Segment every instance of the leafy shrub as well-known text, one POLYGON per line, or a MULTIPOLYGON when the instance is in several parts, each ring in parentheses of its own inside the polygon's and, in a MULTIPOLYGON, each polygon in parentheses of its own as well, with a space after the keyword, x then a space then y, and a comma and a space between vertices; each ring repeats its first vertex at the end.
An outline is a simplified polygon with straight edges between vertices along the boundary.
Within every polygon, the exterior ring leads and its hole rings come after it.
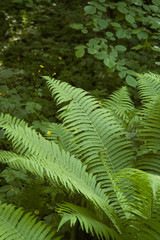
POLYGON ((84 59, 77 59, 74 55, 74 45, 81 40, 81 34, 71 29, 68 25, 73 21, 83 21, 83 10, 84 0, 78 2, 72 1, 55 1, 51 3, 44 1, 37 2, 33 1, 36 6, 28 7, 24 4, 30 0, 16 2, 10 1, 0 2, 0 13, 3 21, 2 24, 3 28, 0 29, 0 35, 1 39, 0 44, 0 76, 1 80, 0 87, 0 111, 4 113, 11 113, 15 116, 24 119, 28 122, 32 123, 36 120, 44 120, 56 121, 53 116, 53 109, 55 105, 50 96, 46 97, 48 92, 46 87, 45 82, 42 78, 43 75, 49 75, 67 81, 77 87, 81 87, 87 90, 93 90, 98 89, 94 93, 97 95, 105 95, 112 90, 106 88, 107 81, 104 68, 89 56, 84 59))
POLYGON ((160 32, 159 24, 160 6, 160 2, 155 0, 151 1, 141 1, 143 0, 135 1, 134 0, 128 1, 115 1, 98 0, 89 2, 84 8, 85 23, 74 23, 70 25, 73 29, 81 30, 81 32, 89 37, 88 43, 86 37, 81 43, 81 44, 75 47, 76 51, 75 53, 78 58, 82 58, 86 51, 97 59, 103 61, 108 73, 113 75, 115 78, 126 79, 126 82, 129 86, 136 87, 135 72, 144 72, 150 70, 159 73, 159 43, 158 36, 160 32))
POLYGON ((62 186, 73 195, 78 194, 80 199, 74 203, 68 202, 59 205, 58 211, 62 217, 59 228, 65 223, 69 221, 72 227, 78 220, 82 229, 83 229, 100 239, 135 239, 158 239, 160 233, 159 229, 160 223, 159 206, 160 193, 159 176, 160 172, 159 163, 160 152, 159 145, 159 135, 160 77, 152 74, 137 75, 137 80, 139 89, 139 93, 142 100, 142 108, 136 109, 129 95, 127 88, 123 88, 112 94, 110 98, 103 101, 99 101, 81 89, 73 87, 67 83, 47 77, 45 78, 54 98, 60 106, 59 117, 62 121, 62 124, 50 123, 42 123, 42 129, 43 135, 38 132, 23 121, 9 115, 2 114, 0 120, 0 126, 5 132, 6 137, 12 142, 14 152, 0 150, 0 162, 7 163, 12 167, 28 171, 43 179, 47 179, 51 185, 55 182, 62 186))

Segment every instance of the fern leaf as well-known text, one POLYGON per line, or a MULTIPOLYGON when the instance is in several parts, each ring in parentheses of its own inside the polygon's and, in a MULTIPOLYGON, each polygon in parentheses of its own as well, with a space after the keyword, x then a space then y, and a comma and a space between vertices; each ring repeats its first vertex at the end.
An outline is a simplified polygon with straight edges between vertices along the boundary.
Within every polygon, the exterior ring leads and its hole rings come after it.
POLYGON ((140 90, 139 92, 143 102, 148 102, 153 99, 152 98, 152 97, 158 94, 160 94, 160 75, 158 75, 151 73, 147 73, 143 74, 137 74, 138 86, 139 90, 140 90))
POLYGON ((117 122, 112 113, 101 108, 99 103, 92 97, 87 95, 86 91, 72 87, 68 83, 63 83, 58 80, 47 78, 47 82, 50 89, 58 104, 65 103, 67 104, 59 110, 64 112, 60 115, 63 120, 64 126, 71 131, 74 135, 74 139, 78 147, 76 150, 76 155, 84 161, 88 168, 87 169, 98 177, 98 181, 102 181, 104 185, 107 179, 107 175, 104 170, 103 164, 100 159, 98 155, 103 149, 107 151, 107 159, 109 166, 112 166, 112 171, 116 171, 123 168, 132 166, 133 160, 133 153, 131 149, 131 144, 126 138, 124 129, 117 122))
POLYGON ((0 223, 1 221, 0 228, 0 239, 3 240, 8 240, 12 239, 19 240, 25 240, 23 239, 30 240, 34 239, 41 240, 53 240, 57 238, 53 237, 55 235, 55 231, 51 231, 51 227, 50 227, 46 225, 42 222, 37 222, 35 217, 30 214, 32 213, 28 213, 24 215, 22 208, 14 209, 16 208, 12 205, 2 204, 0 206, 0 223))
MULTIPOLYGON (((60 81, 47 78, 47 82, 50 89, 53 95, 59 104, 65 103, 67 104, 60 109, 62 112, 60 116, 62 117, 64 126, 72 132, 74 136, 74 140, 78 147, 75 151, 77 157, 81 159, 86 166, 87 164, 87 170, 92 173, 93 173, 97 180, 105 190, 107 195, 110 195, 111 187, 114 192, 111 181, 109 179, 108 171, 106 171, 105 164, 113 173, 123 168, 133 166, 133 152, 131 148, 131 143, 126 138, 124 129, 117 121, 113 114, 110 110, 107 111, 101 108, 99 102, 92 97, 87 95, 87 92, 70 86, 69 84, 61 82, 60 81), (101 160, 100 154, 102 151, 105 155, 104 161, 101 160)), ((117 208, 121 209, 121 215, 123 211, 117 200, 117 208)))
MULTIPOLYGON (((125 211, 129 213, 129 218, 135 218, 136 215, 145 219, 151 217, 153 209, 152 203, 153 199, 152 179, 152 175, 149 174, 144 172, 137 169, 123 169, 125 170, 120 170, 115 176, 116 185, 118 194, 120 192, 123 198, 124 195, 126 197, 121 199, 124 201, 124 207, 125 211)), ((160 185, 159 185, 155 191, 155 193, 160 186, 160 185)))
POLYGON ((88 199, 94 203, 94 204, 105 212, 105 213, 113 223, 118 230, 120 231, 121 224, 113 208, 109 205, 109 201, 106 195, 104 190, 100 188, 95 179, 96 178, 86 172, 86 167, 81 164, 82 163, 64 152, 59 152, 57 157, 58 157, 57 163, 52 160, 45 161, 45 159, 41 159, 37 157, 29 156, 30 157, 25 156, 21 156, 14 153, 4 151, 0 151, 0 160, 1 162, 10 164, 12 166, 27 170, 41 177, 47 177, 51 183, 56 180, 58 183, 62 183, 66 188, 72 190, 72 191, 76 190, 84 195, 88 199), (62 160, 62 166, 60 163, 62 160))
POLYGON ((92 212, 85 208, 74 205, 70 203, 66 203, 59 205, 60 213, 60 214, 62 217, 61 221, 59 224, 58 230, 59 229, 60 229, 62 225, 66 223, 68 221, 70 221, 70 225, 73 226, 76 222, 78 220, 82 229, 83 230, 84 230, 88 233, 90 232, 93 236, 96 235, 98 239, 109 239, 110 237, 114 240, 115 238, 116 240, 120 239, 120 238, 117 233, 114 229, 109 227, 100 221, 96 215, 92 212))
POLYGON ((42 122, 38 123, 39 128, 41 132, 43 132, 44 135, 46 139, 54 142, 64 149, 65 150, 71 152, 69 153, 74 153, 75 145, 76 144, 72 141, 73 137, 72 134, 61 124, 46 122, 42 122))
POLYGON ((142 111, 143 115, 143 120, 140 125, 139 130, 138 137, 139 139, 142 143, 138 154, 139 158, 137 162, 137 167, 143 170, 151 171, 160 174, 160 168, 159 164, 160 156, 160 147, 159 143, 160 139, 160 95, 156 95, 153 100, 153 95, 152 97, 152 101, 146 104, 142 111))
POLYGON ((128 116, 131 111, 134 110, 134 106, 132 101, 130 97, 126 87, 122 87, 122 88, 113 93, 109 98, 109 99, 103 101, 103 105, 106 109, 110 109, 116 117, 118 119, 120 119, 124 121, 129 121, 129 116, 128 116))

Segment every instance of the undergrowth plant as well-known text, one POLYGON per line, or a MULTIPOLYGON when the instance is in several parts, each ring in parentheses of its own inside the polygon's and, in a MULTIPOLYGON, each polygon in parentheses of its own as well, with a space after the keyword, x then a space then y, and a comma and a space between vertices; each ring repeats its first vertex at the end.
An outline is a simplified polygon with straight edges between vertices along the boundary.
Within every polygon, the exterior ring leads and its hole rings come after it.
POLYGON ((41 133, 37 131, 31 126, 24 121, 8 115, 1 114, 0 121, 0 127, 3 129, 8 140, 12 142, 13 151, 0 151, 0 162, 9 164, 9 166, 30 172, 53 185, 55 182, 66 189, 69 195, 78 194, 80 200, 76 202, 66 202, 57 205, 57 212, 62 216, 58 229, 65 223, 69 221, 71 226, 75 225, 78 221, 82 229, 99 239, 126 240, 130 239, 143 240, 158 240, 160 235, 160 215, 159 211, 160 207, 160 168, 159 164, 160 152, 159 142, 160 120, 160 76, 156 75, 150 74, 137 75, 137 79, 139 91, 139 95, 141 99, 141 106, 135 107, 130 97, 128 89, 124 87, 113 93, 107 100, 99 101, 80 88, 73 87, 67 83, 47 77, 45 77, 48 86, 53 96, 60 108, 58 112, 58 116, 62 123, 61 124, 45 122, 41 124, 41 133))
POLYGON ((102 61, 109 75, 113 77, 116 82, 116 78, 124 79, 129 86, 136 87, 135 72, 145 72, 151 70, 159 74, 159 41, 158 43, 159 27, 160 1, 156 0, 137 0, 139 1, 131 0, 114 1, 98 0, 89 1, 84 8, 84 21, 77 23, 72 23, 70 27, 81 31, 86 37, 82 37, 80 44, 75 47, 75 53, 78 58, 83 57, 86 52, 92 55, 96 59, 102 61))

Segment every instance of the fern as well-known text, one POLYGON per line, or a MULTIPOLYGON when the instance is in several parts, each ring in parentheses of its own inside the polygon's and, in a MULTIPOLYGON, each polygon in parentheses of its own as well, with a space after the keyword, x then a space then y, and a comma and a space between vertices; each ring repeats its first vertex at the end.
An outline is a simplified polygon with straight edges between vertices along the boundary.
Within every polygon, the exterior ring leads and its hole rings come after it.
POLYGON ((126 139, 124 130, 120 124, 118 124, 112 113, 101 108, 99 103, 92 96, 88 96, 86 92, 80 89, 75 88, 66 83, 61 83, 60 81, 48 78, 46 78, 49 87, 58 104, 65 103, 67 104, 59 110, 63 111, 60 116, 63 121, 64 126, 72 132, 73 132, 75 141, 78 147, 75 152, 78 157, 87 165, 87 169, 94 174, 98 175, 98 181, 101 181, 105 188, 106 174, 104 170, 103 164, 98 156, 99 152, 103 150, 107 152, 106 160, 112 169, 112 171, 116 171, 125 167, 131 167, 133 160, 133 153, 131 147, 131 143, 126 139))
POLYGON ((8 240, 12 239, 19 240, 25 240, 23 239, 30 240, 34 239, 41 240, 57 240, 61 238, 59 237, 55 237, 55 231, 51 231, 51 227, 49 227, 42 222, 37 222, 36 218, 30 213, 28 213, 24 214, 24 212, 21 208, 15 209, 14 205, 0 204, 0 239, 3 240, 8 240))
POLYGON ((44 135, 46 139, 54 142, 59 145, 59 147, 63 148, 65 150, 71 152, 69 153, 74 153, 75 145, 75 143, 71 140, 73 140, 73 136, 72 136, 71 132, 70 132, 61 124, 46 122, 38 122, 38 127, 40 130, 44 135))
POLYGON ((144 170, 154 172, 160 174, 160 167, 159 163, 160 157, 160 147, 159 143, 160 139, 160 95, 156 95, 153 100, 153 95, 152 97, 152 101, 146 104, 142 111, 143 115, 143 121, 141 122, 138 136, 142 143, 140 147, 139 154, 139 159, 137 162, 137 167, 144 170))
POLYGON ((59 229, 68 221, 70 221, 70 225, 71 227, 77 222, 75 221, 79 221, 81 228, 87 232, 88 233, 90 232, 94 237, 95 233, 98 239, 109 239, 110 236, 113 240, 115 239, 119 239, 117 232, 112 228, 108 227, 92 212, 85 208, 71 204, 72 203, 66 203, 59 205, 58 211, 62 213, 61 214, 62 218, 58 228, 59 229))
POLYGON ((116 117, 117 119, 121 119, 121 122, 128 122, 130 120, 129 117, 130 111, 131 113, 134 109, 134 106, 132 101, 130 97, 126 87, 122 87, 122 88, 112 94, 109 98, 109 99, 103 101, 103 105, 106 109, 110 109, 116 117))
MULTIPOLYGON (((56 144, 51 143, 43 138, 40 134, 37 137, 35 131, 27 130, 28 129, 27 125, 21 129, 21 123, 20 126, 19 131, 22 135, 26 134, 22 143, 21 141, 21 147, 26 148, 26 151, 35 154, 37 153, 37 156, 21 156, 14 153, 7 152, 3 151, 0 152, 0 161, 6 163, 6 162, 10 164, 19 168, 26 169, 31 172, 42 177, 47 177, 50 182, 54 181, 61 182, 65 187, 70 189, 73 191, 75 189, 93 202, 103 210, 111 220, 117 229, 119 229, 119 224, 117 216, 113 209, 110 205, 104 190, 101 189, 99 185, 96 181, 94 177, 86 172, 86 167, 82 165, 82 163, 73 156, 63 150, 58 148, 56 144), (43 148, 39 153, 35 151, 38 143, 40 147, 43 143, 43 148), (34 142, 33 139, 37 139, 38 142, 34 142), (41 155, 46 157, 46 159, 41 157, 41 155)), ((12 126, 11 116, 10 119, 9 130, 14 129, 18 129, 14 117, 12 126)), ((18 134, 17 136, 17 140, 14 136, 13 143, 14 141, 14 146, 20 144, 18 134)), ((8 120, 9 115, 5 115, 4 119, 2 114, 0 124, 4 122, 5 116, 8 120)), ((3 124, 3 128, 5 128, 5 124, 3 124)))
POLYGON ((137 74, 138 83, 139 93, 141 97, 143 102, 148 102, 153 99, 152 98, 152 97, 160 93, 160 75, 158 75, 151 73, 147 73, 143 74, 137 74))
POLYGON ((123 224, 124 230, 122 227, 122 234, 117 235, 115 231, 104 225, 105 221, 103 218, 99 219, 95 212, 91 212, 87 209, 69 203, 61 204, 59 209, 62 219, 59 225, 59 229, 65 222, 70 221, 70 225, 73 226, 78 220, 82 228, 86 230, 86 232, 90 232, 94 234, 93 229, 98 238, 102 239, 104 238, 108 240, 109 236, 113 239, 122 239, 120 240, 129 239, 132 235, 132 239, 147 239, 143 236, 154 240, 159 238, 155 238, 160 232, 159 230, 160 226, 160 215, 159 210, 157 207, 157 201, 159 201, 160 187, 160 177, 153 175, 148 174, 142 171, 134 169, 126 169, 118 172, 114 177, 117 183, 117 193, 124 193, 121 195, 124 202, 125 211, 127 213, 126 218, 122 217, 121 220, 123 224), (149 232, 146 227, 146 225, 149 229, 149 232))
MULTIPOLYGON (((131 142, 129 142, 125 136, 125 131, 120 124, 117 123, 116 119, 113 115, 111 111, 107 111, 101 108, 99 103, 92 97, 88 96, 86 92, 80 89, 75 88, 66 83, 61 83, 60 81, 48 78, 47 79, 48 85, 56 99, 59 104, 65 103, 67 98, 67 104, 59 110, 64 112, 62 112, 60 117, 63 119, 63 123, 65 127, 74 134, 74 140, 78 147, 75 151, 76 156, 82 160, 85 165, 87 165, 87 170, 95 175, 97 180, 105 190, 107 195, 109 195, 110 202, 113 202, 113 199, 110 195, 110 190, 114 191, 112 183, 109 178, 108 172, 104 166, 107 164, 108 168, 113 172, 115 172, 122 168, 129 167, 133 166, 133 152, 131 148, 131 142), (102 151, 105 156, 102 161, 100 155, 102 151)), ((117 214, 124 214, 122 208, 119 203, 121 202, 116 201, 117 195, 116 195, 113 203, 117 202, 117 208, 119 208, 120 213, 117 214)))
POLYGON ((158 76, 151 75, 144 75, 144 80, 138 75, 139 87, 143 105, 142 110, 135 110, 126 88, 121 89, 111 96, 104 106, 86 92, 54 79, 46 78, 48 86, 51 90, 54 97, 61 106, 59 116, 62 121, 62 125, 48 123, 43 129, 46 132, 51 130, 52 134, 43 136, 27 125, 23 120, 19 120, 8 115, 1 115, 0 120, 0 127, 4 129, 6 137, 12 142, 13 146, 14 152, 0 151, 0 162, 7 163, 12 166, 27 170, 43 178, 47 178, 52 185, 55 181, 64 186, 67 190, 80 195, 84 195, 86 199, 83 207, 68 203, 61 204, 61 212, 62 218, 59 228, 68 220, 73 226, 77 220, 83 229, 100 239, 107 239, 109 238, 119 240, 137 239, 141 240, 146 239, 154 240, 158 239, 160 226, 160 177, 146 172, 160 173, 159 160, 160 154, 159 149, 160 101, 158 76), (127 139, 130 132, 126 131, 128 127, 135 128, 135 141, 127 139), (156 89, 154 96, 149 93, 149 87, 151 84, 153 92, 156 89), (88 202, 93 208, 84 207, 88 202), (137 154, 137 158, 135 157, 133 148, 137 154), (142 116, 138 115, 141 111, 142 116), (128 122, 132 119, 132 123, 128 122))

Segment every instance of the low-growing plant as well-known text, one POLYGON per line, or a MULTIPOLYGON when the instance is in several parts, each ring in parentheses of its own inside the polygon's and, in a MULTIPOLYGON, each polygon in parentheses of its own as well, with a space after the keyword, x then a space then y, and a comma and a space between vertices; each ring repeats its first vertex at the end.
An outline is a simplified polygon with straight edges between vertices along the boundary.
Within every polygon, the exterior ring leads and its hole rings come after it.
POLYGON ((102 60, 108 74, 113 75, 114 79, 118 78, 119 82, 124 78, 129 86, 136 87, 135 72, 153 71, 159 74, 159 42, 158 37, 160 33, 159 23, 160 5, 160 1, 154 0, 140 0, 136 1, 132 0, 122 1, 116 1, 97 0, 88 2, 84 8, 85 22, 73 23, 70 26, 75 29, 81 31, 85 36, 78 46, 75 47, 75 53, 78 58, 83 57, 86 52, 92 55, 97 59, 102 60))
MULTIPOLYGON (((13 151, 0 150, 0 162, 7 163, 12 167, 31 172, 45 181, 47 180, 51 185, 56 182, 59 186, 63 186, 70 195, 70 202, 58 204, 57 210, 62 218, 59 224, 59 230, 64 223, 69 221, 71 226, 78 222, 82 229, 99 239, 126 240, 130 239, 141 240, 145 239, 152 240, 158 239, 160 234, 160 215, 159 211, 160 205, 160 169, 159 165, 160 151, 159 143, 160 101, 160 76, 151 74, 146 74, 142 75, 137 75, 137 80, 142 106, 138 108, 135 107, 131 99, 127 88, 123 87, 111 95, 109 99, 103 101, 99 101, 80 88, 76 88, 64 82, 46 77, 47 84, 54 98, 60 106, 58 116, 63 124, 49 123, 42 123, 41 134, 24 121, 8 115, 1 114, 0 121, 0 127, 5 131, 5 135, 12 143, 13 147, 13 151), (80 196, 72 202, 71 199, 76 195, 80 196)), ((73 235, 76 239, 81 236, 73 235)))

